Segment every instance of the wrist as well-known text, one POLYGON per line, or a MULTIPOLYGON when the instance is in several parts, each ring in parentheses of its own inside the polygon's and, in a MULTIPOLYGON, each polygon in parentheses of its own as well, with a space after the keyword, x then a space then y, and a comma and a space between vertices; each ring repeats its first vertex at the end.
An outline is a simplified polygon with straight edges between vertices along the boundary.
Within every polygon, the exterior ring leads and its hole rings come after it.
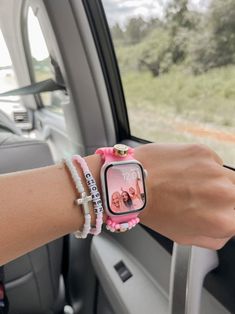
POLYGON ((146 224, 147 218, 149 211, 151 200, 151 189, 152 185, 151 178, 151 171, 148 163, 146 159, 147 154, 146 153, 148 149, 148 145, 143 145, 136 147, 134 151, 134 158, 142 164, 143 168, 147 171, 147 175, 145 179, 146 189, 146 196, 147 202, 146 206, 144 210, 140 212, 139 217, 141 221, 141 223, 146 224))

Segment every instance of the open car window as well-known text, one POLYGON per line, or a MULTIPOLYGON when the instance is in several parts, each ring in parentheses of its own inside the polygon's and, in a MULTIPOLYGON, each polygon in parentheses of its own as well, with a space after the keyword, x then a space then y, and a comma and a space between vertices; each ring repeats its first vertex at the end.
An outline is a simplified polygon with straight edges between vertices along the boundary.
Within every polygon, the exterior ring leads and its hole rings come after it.
POLYGON ((207 145, 216 151, 226 163, 234 165, 235 155, 235 126, 234 122, 235 106, 234 80, 235 76, 234 57, 235 46, 234 33, 234 2, 213 0, 209 1, 172 1, 142 0, 136 1, 102 0, 109 25, 120 70, 126 100, 131 132, 132 136, 149 141, 166 142, 202 143, 207 145))
MULTIPOLYGON (((27 25, 26 40, 29 46, 29 62, 31 70, 32 79, 36 82, 40 82, 49 79, 56 80, 55 74, 55 70, 52 63, 52 58, 50 54, 50 48, 47 43, 45 35, 40 24, 40 21, 36 13, 34 13, 33 9, 29 5, 26 20, 23 21, 27 25)), ((45 92, 40 95, 41 105, 52 112, 63 116, 62 104, 66 98, 64 92, 58 91, 54 91, 52 92, 45 92)))
MULTIPOLYGON (((0 28, 0 93, 3 93, 18 87, 18 86, 10 55, 2 32, 0 28)), ((19 99, 19 96, 3 97, 0 96, 0 110, 1 108, 1 102, 6 100, 9 101, 15 101, 19 99)))

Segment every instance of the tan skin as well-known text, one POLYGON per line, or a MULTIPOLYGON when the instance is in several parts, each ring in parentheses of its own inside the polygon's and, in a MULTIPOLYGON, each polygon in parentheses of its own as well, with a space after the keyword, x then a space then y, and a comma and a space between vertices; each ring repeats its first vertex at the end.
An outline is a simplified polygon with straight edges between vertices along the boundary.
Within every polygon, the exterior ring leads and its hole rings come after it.
MULTIPOLYGON (((140 214, 142 223, 181 244, 190 244, 217 249, 221 248, 235 233, 235 173, 222 167, 222 161, 214 152, 203 146, 195 145, 165 145, 149 144, 136 148, 135 156, 148 171, 147 184, 147 208, 140 214)), ((74 200, 77 196, 73 184, 67 171, 62 164, 50 167, 0 176, 0 209, 1 213, 0 228, 0 265, 5 263, 45 243, 76 230, 82 227, 84 220, 80 210, 74 204, 74 200)), ((99 186, 99 174, 101 166, 100 156, 93 155, 85 158, 99 186)))

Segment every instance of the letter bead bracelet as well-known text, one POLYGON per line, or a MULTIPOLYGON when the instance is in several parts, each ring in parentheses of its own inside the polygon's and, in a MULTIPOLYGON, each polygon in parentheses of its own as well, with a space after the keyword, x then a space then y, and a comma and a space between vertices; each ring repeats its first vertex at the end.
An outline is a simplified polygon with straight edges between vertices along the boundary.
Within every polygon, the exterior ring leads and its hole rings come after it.
POLYGON ((76 188, 81 197, 74 202, 79 206, 82 206, 85 220, 84 226, 82 231, 76 231, 74 234, 76 238, 80 238, 85 239, 89 233, 95 235, 100 234, 102 228, 103 218, 103 210, 102 203, 98 189, 95 181, 89 169, 85 160, 79 155, 72 156, 72 160, 68 159, 64 159, 64 162, 70 172, 72 178, 76 188), (76 161, 80 166, 84 174, 91 195, 87 195, 86 193, 80 177, 75 166, 74 167, 73 161, 76 161), (94 211, 96 215, 96 227, 94 228, 91 227, 91 217, 90 213, 89 202, 93 202, 94 206, 94 211))
POLYGON ((82 170, 88 187, 91 195, 94 208, 94 211, 96 215, 96 226, 95 228, 91 228, 90 233, 94 235, 96 235, 100 234, 102 228, 103 220, 103 208, 101 199, 95 180, 92 175, 85 160, 79 155, 73 155, 72 160, 78 162, 76 163, 80 164, 82 170))

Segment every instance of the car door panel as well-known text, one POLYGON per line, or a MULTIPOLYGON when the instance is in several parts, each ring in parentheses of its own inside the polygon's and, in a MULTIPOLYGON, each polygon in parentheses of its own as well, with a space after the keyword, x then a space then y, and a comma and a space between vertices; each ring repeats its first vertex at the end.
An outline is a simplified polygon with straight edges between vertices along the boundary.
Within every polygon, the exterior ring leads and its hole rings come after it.
MULTIPOLYGON (((177 276, 171 266, 172 260, 171 255, 140 226, 138 226, 127 234, 118 234, 112 235, 104 234, 97 238, 93 238, 91 249, 91 259, 102 287, 103 291, 115 313, 136 314, 145 312, 163 314, 171 313, 180 314, 184 313, 189 314, 209 314, 207 313, 226 314, 230 313, 205 289, 194 283, 189 284, 188 275, 188 269, 191 271, 190 276, 196 279, 200 276, 200 265, 191 264, 193 262, 187 260, 186 272, 183 271, 183 262, 185 259, 185 255, 178 256, 178 262, 177 275, 179 284, 175 293, 177 295, 176 304, 170 309, 170 303, 172 303, 170 291, 170 276, 177 276), (122 260, 132 275, 126 282, 122 282, 114 266, 122 260), (195 305, 192 301, 194 293, 197 288, 202 291, 201 302, 195 305), (182 296, 186 298, 189 303, 185 304, 180 303, 182 296), (184 286, 185 281, 187 285, 184 286)), ((211 257, 206 255, 203 263, 211 265, 211 257)), ((196 247, 196 255, 198 258, 201 249, 196 247)), ((189 247, 182 247, 181 250, 186 251, 192 249, 189 247)), ((214 257, 212 261, 214 264, 214 257)))

